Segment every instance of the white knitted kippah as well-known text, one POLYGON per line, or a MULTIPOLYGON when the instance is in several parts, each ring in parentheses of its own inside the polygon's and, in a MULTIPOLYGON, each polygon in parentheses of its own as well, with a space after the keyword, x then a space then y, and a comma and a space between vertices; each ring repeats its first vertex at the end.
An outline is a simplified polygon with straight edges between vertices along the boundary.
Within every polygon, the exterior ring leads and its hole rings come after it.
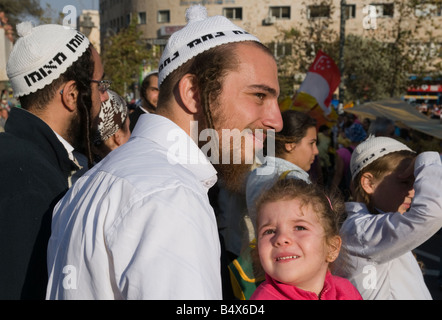
POLYGON ((203 52, 215 47, 228 43, 246 41, 251 41, 260 42, 259 39, 234 24, 224 16, 218 16, 208 17, 206 7, 199 5, 195 5, 187 9, 186 14, 187 25, 182 29, 176 32, 170 37, 160 60, 159 67, 159 83, 160 87, 166 77, 183 64, 192 58, 203 52))
POLYGON ((414 151, 404 144, 392 138, 380 136, 378 137, 371 135, 363 142, 356 147, 353 152, 350 163, 350 168, 352 177, 352 181, 360 171, 365 167, 376 160, 390 153, 404 150, 414 152, 414 151))
POLYGON ((31 22, 24 22, 17 25, 17 32, 20 37, 15 44, 9 58, 7 65, 7 73, 16 98, 27 95, 43 88, 51 83, 67 70, 86 50, 90 43, 86 36, 73 29, 59 25, 51 24, 34 27, 31 22))

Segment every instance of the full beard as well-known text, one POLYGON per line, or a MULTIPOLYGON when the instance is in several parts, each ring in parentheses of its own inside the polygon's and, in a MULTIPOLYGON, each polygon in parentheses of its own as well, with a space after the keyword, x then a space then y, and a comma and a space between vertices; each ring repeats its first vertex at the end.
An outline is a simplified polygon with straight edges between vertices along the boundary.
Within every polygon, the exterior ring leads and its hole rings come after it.
POLYGON ((85 146, 85 132, 84 127, 82 124, 81 117, 78 111, 73 114, 73 115, 70 121, 67 131, 68 138, 67 140, 76 150, 80 151, 80 152, 84 150, 85 146))
MULTIPOLYGON (((229 136, 223 139, 223 128, 225 129, 229 128, 227 118, 218 106, 213 113, 212 110, 214 126, 218 129, 216 130, 218 138, 210 142, 211 150, 216 150, 218 154, 211 154, 211 160, 213 165, 217 171, 221 183, 224 188, 231 192, 245 194, 246 178, 251 169, 253 162, 249 159, 254 152, 254 148, 246 144, 246 138, 241 135, 240 139, 234 139, 229 136), (223 141, 227 144, 228 145, 223 145, 223 141)), ((226 131, 230 133, 230 129, 226 131)))
MULTIPOLYGON (((250 171, 252 166, 251 164, 243 163, 243 157, 241 163, 233 163, 233 154, 231 151, 230 156, 230 163, 224 163, 221 161, 217 164, 213 164, 218 173, 221 183, 225 188, 231 192, 236 193, 245 194, 245 190, 246 180, 247 176, 250 171)), ((222 153, 222 149, 218 152, 222 153)))

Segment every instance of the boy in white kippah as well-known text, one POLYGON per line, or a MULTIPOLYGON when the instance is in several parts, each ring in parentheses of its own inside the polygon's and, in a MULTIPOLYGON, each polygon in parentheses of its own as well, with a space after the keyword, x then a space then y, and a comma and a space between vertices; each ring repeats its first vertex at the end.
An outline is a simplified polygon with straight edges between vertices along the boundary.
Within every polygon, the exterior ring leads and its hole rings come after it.
POLYGON ((0 299, 44 299, 47 285, 47 275, 46 252, 51 230, 52 211, 56 203, 72 184, 73 174, 80 169, 75 162, 73 150, 85 147, 90 151, 89 132, 98 114, 101 101, 108 98, 100 83, 103 75, 103 68, 99 55, 84 35, 75 30, 59 25, 43 25, 35 27, 28 21, 16 26, 19 38, 15 43, 7 64, 7 72, 15 97, 20 99, 21 108, 12 108, 4 133, 0 135, 0 149, 2 153, 0 157, 0 236, 0 299))
POLYGON ((246 139, 258 148, 262 145, 263 134, 259 135, 255 131, 282 130, 282 121, 278 103, 279 87, 276 61, 270 52, 257 39, 222 16, 208 17, 205 8, 198 5, 187 10, 188 25, 171 36, 160 61, 159 74, 160 92, 156 114, 145 114, 140 117, 129 141, 111 153, 80 179, 54 210, 53 234, 48 249, 49 260, 51 265, 47 297, 51 299, 222 299, 222 291, 220 258, 221 250, 216 218, 209 201, 208 191, 217 182, 217 175, 232 188, 238 187, 251 164, 245 165, 245 158, 254 158, 254 151, 235 146, 242 164, 232 164, 228 156, 225 163, 214 155, 232 150, 221 142, 223 129, 245 131, 240 140, 246 139), (64 266, 71 266, 75 274, 75 290, 66 285, 64 266), (208 140, 222 149, 212 149, 210 158, 205 147, 208 140))
POLYGON ((357 146, 352 155, 350 167, 352 175, 354 202, 346 203, 348 217, 341 230, 344 250, 349 254, 349 261, 345 261, 348 266, 340 271, 341 275, 348 278, 357 288, 364 299, 388 300, 395 299, 405 300, 432 299, 425 284, 421 270, 411 251, 433 236, 442 226, 442 165, 438 152, 427 152, 417 155, 405 145, 392 138, 370 136, 367 140, 357 146))

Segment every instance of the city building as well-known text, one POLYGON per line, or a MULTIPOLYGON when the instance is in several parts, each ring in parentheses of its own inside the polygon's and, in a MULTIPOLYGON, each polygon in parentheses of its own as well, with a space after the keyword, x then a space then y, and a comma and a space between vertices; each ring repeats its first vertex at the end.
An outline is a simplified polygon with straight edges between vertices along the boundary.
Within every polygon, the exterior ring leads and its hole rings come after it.
MULTIPOLYGON (((441 61, 442 41, 442 5, 440 0, 421 1, 413 10, 406 6, 407 1, 399 0, 256 0, 126 0, 100 0, 100 27, 102 39, 117 33, 135 18, 147 47, 156 47, 155 53, 161 53, 171 34, 186 25, 185 14, 187 8, 194 4, 203 4, 207 9, 209 16, 224 15, 236 24, 256 36, 272 50, 277 59, 292 56, 294 48, 293 44, 283 39, 283 31, 305 32, 311 30, 326 30, 329 41, 338 41, 341 33, 341 4, 345 17, 345 36, 354 35, 378 40, 384 42, 398 43, 400 37, 407 37, 407 47, 413 50, 432 48, 432 63, 427 65, 425 72, 433 75, 441 72, 434 61, 441 61), (412 36, 407 36, 407 31, 412 32, 412 36)), ((296 79, 293 89, 296 90, 306 73, 293 71, 287 75, 296 79)), ((436 94, 442 101, 442 91, 436 94)), ((422 57, 421 62, 429 61, 427 57, 422 57)), ((143 66, 149 70, 157 66, 143 66)), ((312 52, 316 51, 312 44, 312 52)), ((313 36, 310 38, 314 44, 313 36)), ((442 81, 437 80, 437 85, 442 81)))
POLYGON ((0 12, 0 91, 3 91, 5 89, 9 89, 8 80, 6 69, 6 65, 13 47, 13 33, 12 26, 8 24, 8 20, 4 12, 0 12))
MULTIPOLYGON (((185 25, 185 12, 188 7, 197 3, 204 5, 207 9, 209 15, 224 15, 249 32, 256 35, 266 44, 275 49, 275 55, 284 54, 283 46, 278 40, 282 30, 294 28, 299 29, 305 28, 323 18, 331 18, 330 28, 339 35, 341 10, 341 0, 330 0, 326 1, 312 0, 297 1, 289 0, 204 0, 200 1, 184 0, 100 0, 101 37, 112 34, 127 26, 135 14, 144 39, 148 44, 164 46, 171 34, 185 25)), ((400 8, 395 0, 346 0, 345 11, 347 21, 345 30, 346 34, 352 34, 364 36, 379 33, 398 22, 400 8)), ((440 25, 442 21, 442 10, 439 1, 427 1, 416 10, 411 18, 401 22, 410 25, 414 25, 419 17, 424 18, 430 16, 436 19, 435 23, 440 25)), ((422 42, 426 40, 428 28, 423 28, 419 38, 422 42)), ((436 36, 442 43, 442 30, 437 30, 436 36)))
POLYGON ((91 43, 92 43, 99 53, 101 52, 101 46, 100 23, 100 15, 98 10, 83 10, 81 14, 78 16, 77 21, 78 30, 87 36, 91 43))

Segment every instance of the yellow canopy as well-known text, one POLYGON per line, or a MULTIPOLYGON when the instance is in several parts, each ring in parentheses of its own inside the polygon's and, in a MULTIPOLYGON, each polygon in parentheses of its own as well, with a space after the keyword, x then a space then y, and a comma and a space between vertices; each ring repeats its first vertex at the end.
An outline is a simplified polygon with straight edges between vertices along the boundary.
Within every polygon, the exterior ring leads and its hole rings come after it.
POLYGON ((406 102, 400 99, 387 99, 389 100, 384 100, 365 103, 361 105, 346 109, 345 112, 351 113, 357 115, 361 121, 364 118, 374 119, 377 117, 385 117, 393 120, 399 126, 405 126, 442 140, 442 122, 438 119, 431 119, 418 111, 412 106, 406 102))

